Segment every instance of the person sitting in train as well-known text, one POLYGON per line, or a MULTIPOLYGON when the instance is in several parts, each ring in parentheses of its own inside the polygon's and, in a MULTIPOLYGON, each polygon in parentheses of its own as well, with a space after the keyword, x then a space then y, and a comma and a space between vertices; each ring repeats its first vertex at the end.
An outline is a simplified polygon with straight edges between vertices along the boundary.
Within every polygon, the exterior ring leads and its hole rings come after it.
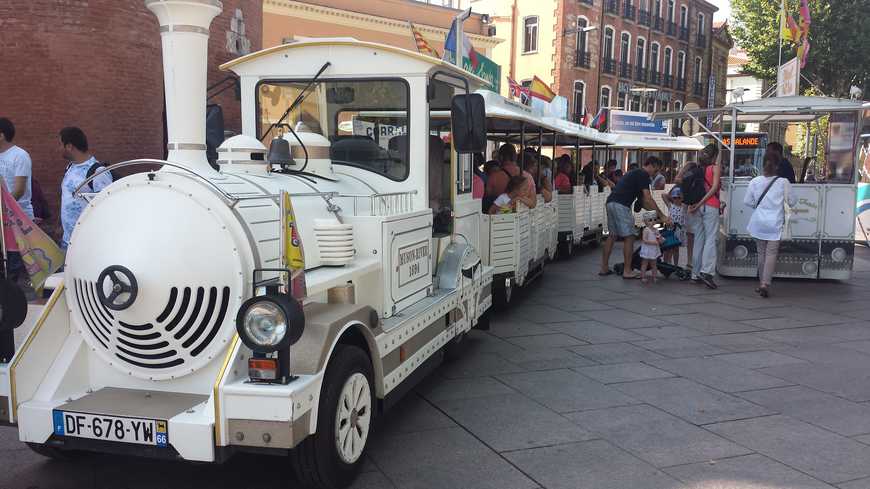
POLYGON ((557 174, 555 178, 554 185, 560 194, 569 194, 573 192, 573 187, 570 176, 573 172, 573 166, 570 162, 570 158, 566 159, 561 157, 558 160, 559 164, 557 170, 557 174))
POLYGON ((785 156, 782 144, 775 142, 770 142, 766 148, 766 153, 772 153, 778 158, 779 162, 777 176, 787 179, 790 183, 794 184, 796 179, 794 169, 791 163, 785 156))
MULTIPOLYGON (((536 193, 534 178, 526 171, 521 170, 517 162, 517 154, 516 149, 513 145, 505 143, 499 148, 499 159, 502 168, 509 176, 522 176, 526 177, 528 191, 528 195, 534 196, 536 193)), ((534 205, 529 207, 534 208, 536 205, 536 201, 532 200, 534 205)), ((503 193, 506 188, 506 181, 505 186, 502 190, 503 193)))
POLYGON ((550 202, 552 199, 552 185, 548 178, 544 177, 538 179, 539 171, 542 172, 544 168, 543 160, 548 157, 542 155, 540 163, 536 157, 527 154, 525 161, 523 175, 529 175, 533 183, 529 190, 535 187, 535 193, 543 196, 545 202, 550 202), (540 186, 534 186, 534 182, 540 181, 540 186))
POLYGON ((473 153, 473 162, 472 169, 473 167, 472 184, 472 199, 483 199, 485 192, 485 188, 487 176, 483 169, 485 162, 483 153, 473 153))
POLYGON ((521 176, 515 176, 510 178, 505 192, 498 196, 488 210, 488 214, 498 214, 511 213, 516 211, 516 202, 523 202, 528 208, 534 203, 535 197, 529 195, 525 177, 521 176))
POLYGON ((609 159, 605 165, 604 176, 607 179, 615 186, 618 182, 622 175, 621 171, 617 169, 618 164, 615 159, 609 159))

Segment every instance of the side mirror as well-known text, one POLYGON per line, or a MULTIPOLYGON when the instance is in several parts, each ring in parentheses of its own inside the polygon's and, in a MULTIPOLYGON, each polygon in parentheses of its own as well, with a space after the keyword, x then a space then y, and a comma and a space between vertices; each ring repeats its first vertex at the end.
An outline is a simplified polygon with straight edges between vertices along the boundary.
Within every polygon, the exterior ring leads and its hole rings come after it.
POLYGON ((457 153, 466 154, 486 151, 486 123, 485 102, 483 96, 479 94, 454 95, 451 105, 451 116, 453 145, 457 153))

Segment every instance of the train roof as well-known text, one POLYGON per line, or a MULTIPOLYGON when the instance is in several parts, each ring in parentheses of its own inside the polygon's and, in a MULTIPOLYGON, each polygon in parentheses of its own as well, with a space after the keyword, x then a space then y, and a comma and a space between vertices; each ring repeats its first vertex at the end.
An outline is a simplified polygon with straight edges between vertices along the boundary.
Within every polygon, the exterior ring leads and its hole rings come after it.
POLYGON ((282 77, 299 77, 310 78, 327 60, 332 65, 322 74, 324 78, 370 76, 394 76, 430 74, 434 71, 443 71, 469 80, 472 90, 487 84, 487 81, 463 69, 442 60, 398 47, 348 38, 312 38, 267 48, 238 58, 221 65, 220 70, 236 72, 239 76, 282 77))
POLYGON ((845 99, 825 97, 795 96, 789 97, 772 97, 730 104, 719 108, 687 110, 680 111, 655 113, 650 116, 654 120, 662 120, 685 119, 689 115, 699 119, 709 116, 721 116, 722 120, 730 122, 734 112, 737 116, 737 123, 794 122, 811 121, 823 115, 834 112, 856 112, 862 110, 862 102, 845 99))

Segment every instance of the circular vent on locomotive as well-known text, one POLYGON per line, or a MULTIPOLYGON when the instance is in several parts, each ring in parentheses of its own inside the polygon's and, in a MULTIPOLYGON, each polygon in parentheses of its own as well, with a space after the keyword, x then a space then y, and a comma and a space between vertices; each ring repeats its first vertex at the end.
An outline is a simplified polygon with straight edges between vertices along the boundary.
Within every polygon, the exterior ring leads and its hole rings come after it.
POLYGON ((117 317, 122 314, 109 309, 99 299, 96 282, 80 279, 74 279, 72 286, 83 331, 94 349, 102 352, 112 364, 150 378, 165 377, 176 377, 193 371, 214 357, 215 351, 223 349, 227 342, 226 335, 220 335, 221 329, 230 315, 231 290, 229 286, 192 287, 188 286, 169 288, 165 307, 152 321, 141 323, 128 323, 117 317))

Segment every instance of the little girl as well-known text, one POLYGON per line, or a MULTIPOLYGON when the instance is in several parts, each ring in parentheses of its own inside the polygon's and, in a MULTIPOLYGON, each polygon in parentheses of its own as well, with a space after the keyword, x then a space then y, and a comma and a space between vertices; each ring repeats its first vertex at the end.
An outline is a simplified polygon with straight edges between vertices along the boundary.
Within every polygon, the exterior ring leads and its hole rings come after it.
POLYGON ((642 258, 641 271, 642 282, 647 284, 648 280, 646 274, 648 269, 652 275, 652 281, 656 283, 657 271, 657 260, 661 255, 660 246, 663 240, 659 232, 653 227, 657 219, 657 214, 655 211, 645 212, 643 220, 645 225, 642 234, 642 241, 640 251, 640 257, 642 258))
POLYGON ((663 254, 663 261, 678 266, 680 253, 680 247, 685 246, 686 242, 686 213, 684 207, 681 188, 677 185, 671 189, 667 199, 664 199, 669 209, 669 215, 674 226, 674 232, 676 239, 680 241, 681 245, 665 250, 663 254))

